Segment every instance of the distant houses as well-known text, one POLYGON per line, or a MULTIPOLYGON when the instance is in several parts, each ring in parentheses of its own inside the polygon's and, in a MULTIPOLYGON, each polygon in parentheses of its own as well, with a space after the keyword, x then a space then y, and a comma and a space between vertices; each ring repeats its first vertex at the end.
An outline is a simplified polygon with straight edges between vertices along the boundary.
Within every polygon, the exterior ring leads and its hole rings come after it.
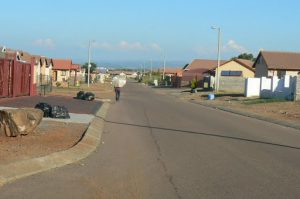
POLYGON ((36 91, 35 86, 33 82, 34 75, 33 74, 34 69, 33 65, 33 61, 34 61, 32 57, 25 57, 25 53, 12 50, 5 47, 1 47, 0 58, 0 97, 15 97, 22 96, 35 95, 36 91), (22 60, 21 57, 22 55, 24 55, 22 60))
MULTIPOLYGON (((218 60, 200 59, 194 59, 188 64, 181 68, 167 67, 158 70, 159 74, 167 77, 168 84, 163 84, 175 87, 190 86, 192 81, 196 81, 199 88, 210 89, 215 88, 215 85, 219 85, 221 91, 240 92, 245 89, 245 78, 260 78, 264 77, 269 78, 276 77, 280 79, 288 75, 294 77, 300 74, 300 52, 283 52, 261 51, 254 62, 243 59, 221 60, 218 69, 218 60), (218 84, 216 84, 216 75, 218 78, 218 84)), ((38 55, 34 55, 22 50, 16 50, 0 46, 0 97, 9 96, 35 95, 40 93, 48 87, 57 86, 75 86, 80 82, 88 80, 85 71, 79 64, 73 63, 72 59, 54 59, 44 56, 38 55), (14 79, 12 84, 9 79, 14 79), (12 72, 10 67, 13 67, 14 71, 12 72), (13 92, 11 89, 13 83, 13 92)), ((101 80, 103 83, 105 78, 99 68, 90 73, 90 80, 101 80)), ((131 71, 118 71, 107 71, 111 75, 117 75, 123 72, 129 77, 135 78, 143 73, 139 73, 131 71)))
POLYGON ((298 76, 300 73, 300 53, 296 52, 283 52, 261 51, 254 62, 250 60, 240 59, 235 59, 227 61, 221 61, 220 66, 217 71, 217 60, 195 59, 189 64, 183 67, 183 70, 181 82, 181 86, 189 86, 193 80, 197 80, 199 88, 207 88, 208 82, 211 82, 209 88, 215 88, 216 82, 216 73, 218 70, 218 90, 223 91, 243 93, 245 89, 245 80, 248 78, 261 77, 270 78, 275 77, 279 79, 283 79, 288 75, 292 77, 298 76))
POLYGON ((64 84, 69 85, 71 82, 71 85, 75 85, 77 81, 84 81, 85 76, 85 72, 81 68, 80 64, 74 64, 71 59, 54 59, 46 57, 47 56, 33 55, 24 51, 11 49, 1 45, 0 50, 0 97, 9 97, 25 95, 35 95, 43 93, 47 90, 51 90, 52 85, 62 85, 64 84), (12 82, 8 79, 17 79, 12 82), (13 86, 13 89, 10 88, 13 86), (16 80, 20 79, 20 81, 16 80), (59 82, 59 84, 55 83, 59 82))

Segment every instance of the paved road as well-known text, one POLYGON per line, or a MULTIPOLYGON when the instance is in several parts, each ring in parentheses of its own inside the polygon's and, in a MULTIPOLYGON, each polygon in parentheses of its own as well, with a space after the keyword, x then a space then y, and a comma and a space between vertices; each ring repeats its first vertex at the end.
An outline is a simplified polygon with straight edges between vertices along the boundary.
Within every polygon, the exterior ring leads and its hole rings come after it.
POLYGON ((98 151, 82 162, 29 177, 11 184, 7 185, 0 189, 0 198, 7 198, 11 199, 22 198, 30 199, 49 198, 62 199, 103 198, 139 199, 146 198, 162 199, 173 198, 231 198, 300 198, 300 131, 216 110, 209 109, 195 104, 183 102, 171 97, 156 94, 154 90, 132 83, 125 88, 121 97, 121 101, 113 105, 108 116, 102 144, 98 151))

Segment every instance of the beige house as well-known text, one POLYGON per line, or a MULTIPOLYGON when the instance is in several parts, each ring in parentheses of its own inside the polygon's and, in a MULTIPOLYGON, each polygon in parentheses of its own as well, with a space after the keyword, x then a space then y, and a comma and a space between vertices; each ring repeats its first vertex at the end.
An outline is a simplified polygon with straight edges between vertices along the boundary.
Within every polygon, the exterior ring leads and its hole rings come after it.
POLYGON ((34 57, 34 81, 33 79, 34 83, 35 84, 39 84, 39 80, 41 75, 41 57, 37 55, 32 56, 34 57))
POLYGON ((218 77, 223 77, 227 76, 232 77, 236 77, 251 78, 255 76, 255 71, 253 67, 252 69, 253 63, 253 62, 249 60, 241 59, 236 59, 226 62, 219 67, 218 73, 218 77))
POLYGON ((53 70, 52 68, 53 74, 53 82, 59 82, 64 83, 62 82, 69 83, 67 82, 74 84, 76 83, 78 76, 78 74, 77 74, 80 70, 80 65, 74 64, 73 65, 72 60, 58 59, 53 59, 53 70), (68 81, 73 81, 71 82, 68 81))
POLYGON ((278 76, 276 77, 281 78, 287 75, 296 76, 299 74, 300 70, 300 53, 292 52, 279 52, 261 51, 258 56, 256 61, 253 66, 255 69, 255 77, 267 77, 278 76))

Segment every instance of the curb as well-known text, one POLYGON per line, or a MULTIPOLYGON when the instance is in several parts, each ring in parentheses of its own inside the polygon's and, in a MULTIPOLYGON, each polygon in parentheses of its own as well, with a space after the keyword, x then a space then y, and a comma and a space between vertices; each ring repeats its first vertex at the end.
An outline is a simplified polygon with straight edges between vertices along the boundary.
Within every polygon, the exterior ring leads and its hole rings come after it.
POLYGON ((46 171, 73 163, 83 159, 87 157, 96 150, 100 143, 103 129, 104 125, 104 120, 108 111, 110 104, 105 102, 104 102, 101 107, 96 114, 96 116, 90 124, 84 136, 80 142, 73 147, 67 150, 50 154, 46 156, 12 163, 5 165, 0 165, 0 187, 3 185, 28 176, 46 171))
POLYGON ((256 114, 252 113, 244 112, 221 106, 219 106, 211 105, 199 102, 196 102, 189 100, 190 103, 198 104, 199 105, 210 108, 215 109, 221 110, 227 112, 234 114, 243 116, 267 122, 278 125, 291 128, 298 130, 300 130, 300 124, 296 124, 279 120, 273 119, 256 114))

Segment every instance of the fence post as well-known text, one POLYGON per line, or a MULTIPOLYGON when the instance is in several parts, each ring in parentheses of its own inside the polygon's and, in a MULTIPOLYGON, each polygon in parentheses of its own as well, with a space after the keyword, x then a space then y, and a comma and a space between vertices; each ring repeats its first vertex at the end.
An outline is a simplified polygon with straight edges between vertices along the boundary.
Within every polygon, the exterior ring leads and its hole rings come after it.
POLYGON ((34 80, 34 64, 35 60, 34 57, 31 57, 30 70, 29 76, 30 74, 29 81, 30 81, 29 84, 29 88, 30 90, 29 95, 32 96, 36 95, 36 85, 33 84, 34 80))
POLYGON ((295 82, 295 86, 294 89, 295 87, 294 94, 294 101, 299 101, 300 99, 300 76, 299 75, 294 79, 296 79, 295 82))

